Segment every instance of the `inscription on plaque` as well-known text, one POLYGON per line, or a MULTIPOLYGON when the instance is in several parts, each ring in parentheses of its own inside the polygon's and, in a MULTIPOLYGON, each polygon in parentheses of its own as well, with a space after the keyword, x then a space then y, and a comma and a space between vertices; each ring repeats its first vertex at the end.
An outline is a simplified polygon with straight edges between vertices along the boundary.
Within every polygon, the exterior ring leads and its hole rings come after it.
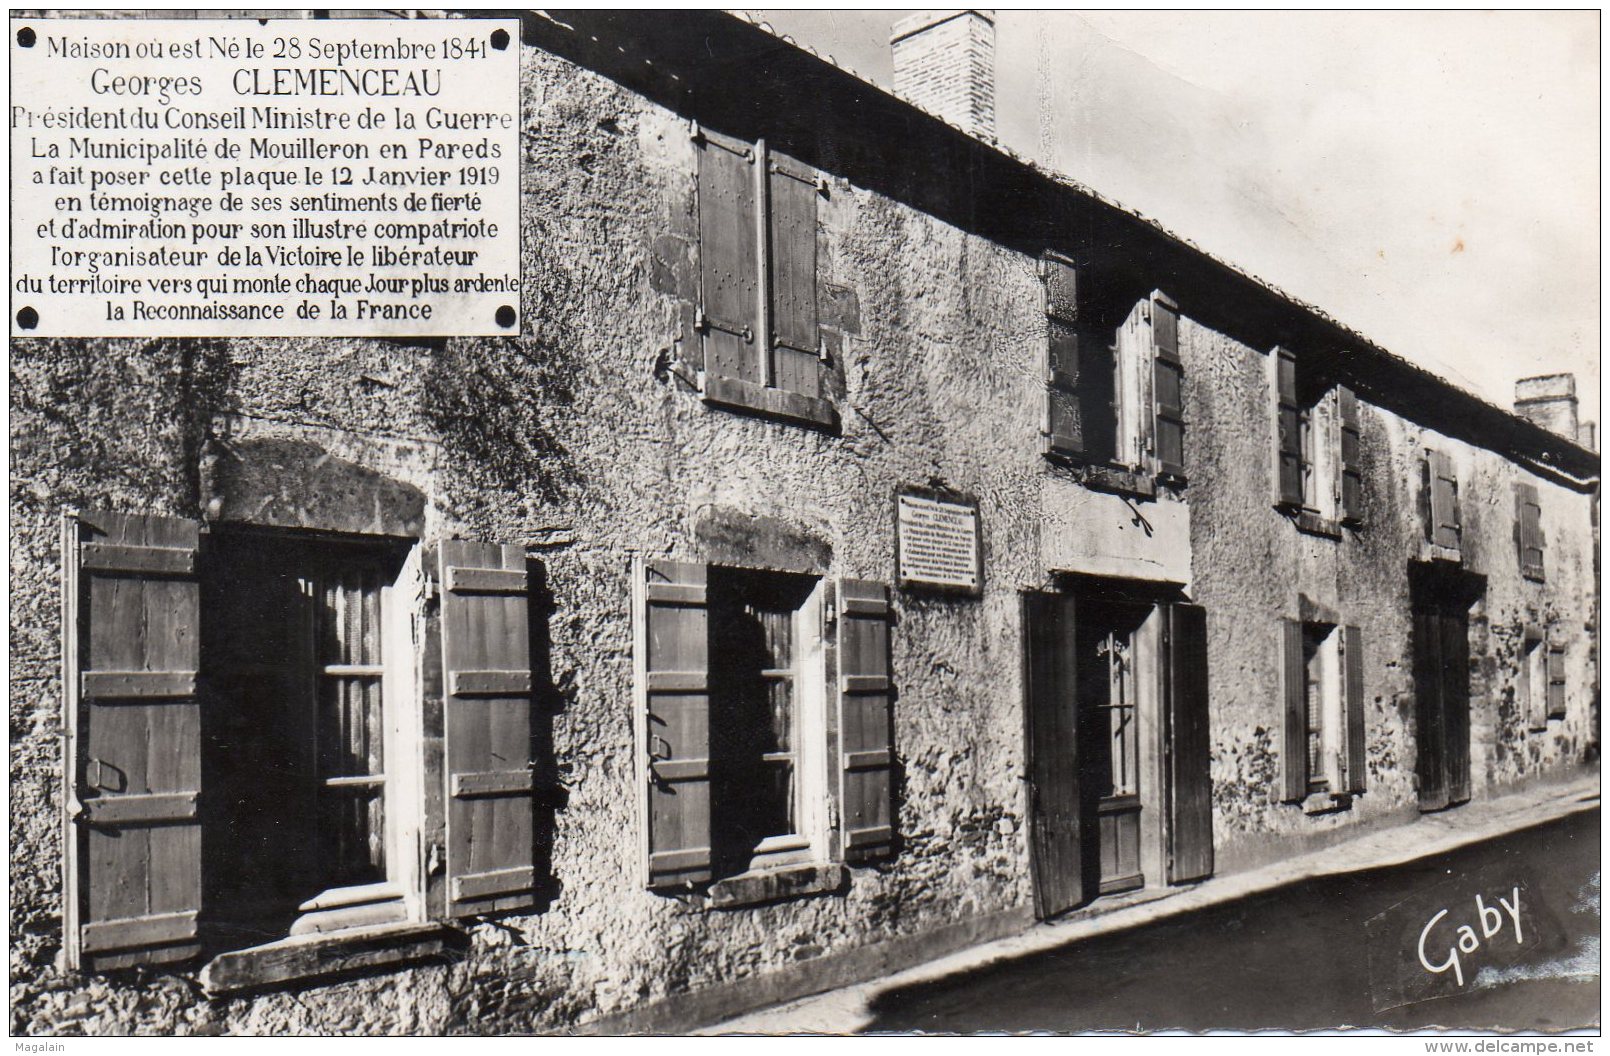
POLYGON ((978 511, 975 505, 902 494, 897 497, 898 574, 902 584, 975 592, 980 589, 980 569, 978 535, 978 511))

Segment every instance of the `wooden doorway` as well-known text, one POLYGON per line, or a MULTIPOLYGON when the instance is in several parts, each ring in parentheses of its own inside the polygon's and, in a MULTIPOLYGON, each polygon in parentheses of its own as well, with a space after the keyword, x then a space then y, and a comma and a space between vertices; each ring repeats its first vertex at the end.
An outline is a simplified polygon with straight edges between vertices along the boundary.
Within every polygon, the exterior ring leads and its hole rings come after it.
POLYGON ((1416 768, 1420 810, 1428 812, 1462 804, 1471 798, 1470 753, 1469 609, 1481 595, 1485 581, 1461 570, 1433 565, 1411 565, 1411 598, 1417 726, 1416 768))
POLYGON ((1141 630, 1153 606, 1096 600, 1082 604, 1075 639, 1078 740, 1084 749, 1078 762, 1086 889, 1101 895, 1142 887, 1146 881, 1141 862, 1142 822, 1141 698, 1142 688, 1141 630))

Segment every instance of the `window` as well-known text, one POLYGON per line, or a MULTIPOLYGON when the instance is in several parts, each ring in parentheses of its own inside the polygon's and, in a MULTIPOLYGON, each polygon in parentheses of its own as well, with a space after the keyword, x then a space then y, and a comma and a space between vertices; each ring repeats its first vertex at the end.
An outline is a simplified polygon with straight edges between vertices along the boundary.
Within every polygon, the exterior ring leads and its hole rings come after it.
POLYGON ((1299 527, 1334 536, 1336 523, 1357 527, 1363 523, 1358 399, 1350 388, 1330 382, 1300 364, 1294 352, 1284 347, 1275 349, 1278 456, 1277 507, 1296 515, 1299 527))
POLYGON ((1048 354, 1047 369, 1046 455, 1087 468, 1086 482, 1116 484, 1124 490, 1150 493, 1155 478, 1178 485, 1185 483, 1184 442, 1183 364, 1178 349, 1179 312, 1176 304, 1159 292, 1134 307, 1116 328, 1102 318, 1105 311, 1092 304, 1087 274, 1059 255, 1047 254, 1042 260, 1048 354))
POLYGON ((1428 449, 1422 464, 1422 504, 1428 540, 1435 546, 1456 554, 1460 550, 1462 533, 1459 508, 1459 483, 1452 459, 1444 452, 1428 449))
POLYGON ((703 391, 706 401, 833 430, 840 425, 836 408, 822 393, 824 347, 818 326, 817 283, 817 204, 820 184, 812 171, 759 140, 751 145, 701 129, 696 138, 698 156, 699 304, 696 320, 703 346, 703 391))
POLYGON ((430 561, 414 541, 217 526, 204 534, 196 522, 154 515, 75 512, 64 518, 65 865, 64 929, 69 965, 96 970, 211 958, 200 977, 209 994, 319 974, 344 963, 332 944, 363 943, 366 965, 440 954, 444 946, 428 921, 531 907, 535 896, 530 718, 531 682, 524 549, 453 540, 434 548, 430 561), (424 738, 441 738, 441 761, 427 765, 424 738), (422 662, 421 645, 440 641, 440 661, 422 662), (444 699, 433 721, 422 706, 425 693, 444 699), (427 604, 431 581, 439 585, 439 604, 427 604))
POLYGON ((637 566, 637 648, 641 756, 646 774, 647 886, 662 889, 703 888, 788 867, 875 860, 893 853, 891 701, 887 589, 876 583, 655 560, 637 566))
POLYGON ((1365 790, 1365 741, 1361 634, 1358 627, 1292 620, 1285 621, 1285 679, 1284 800, 1298 803, 1313 795, 1358 794, 1365 790))
POLYGON ((1541 526, 1541 508, 1536 485, 1523 483, 1516 486, 1516 539, 1518 560, 1524 578, 1542 582, 1545 578, 1544 569, 1544 537, 1541 526))
POLYGON ((1547 710, 1549 719, 1564 719, 1567 714, 1566 646, 1561 642, 1550 640, 1546 659, 1547 687, 1547 710))
POLYGON ((1528 729, 1533 732, 1547 729, 1549 680, 1546 664, 1547 651, 1542 632, 1534 627, 1526 628, 1520 666, 1517 693, 1526 716, 1528 729))

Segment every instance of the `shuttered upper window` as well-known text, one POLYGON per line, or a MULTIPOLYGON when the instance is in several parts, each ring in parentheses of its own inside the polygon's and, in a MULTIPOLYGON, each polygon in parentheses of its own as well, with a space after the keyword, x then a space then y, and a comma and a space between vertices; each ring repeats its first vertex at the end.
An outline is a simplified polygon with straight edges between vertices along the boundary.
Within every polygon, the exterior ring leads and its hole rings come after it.
POLYGON ((332 958, 304 945, 293 952, 248 949, 287 936, 363 936, 369 928, 531 907, 534 897, 529 641, 524 550, 458 541, 442 543, 430 569, 420 547, 389 540, 327 539, 299 533, 217 528, 203 537, 196 523, 153 515, 75 513, 64 524, 67 845, 66 940, 70 964, 95 970, 179 961, 218 952, 201 976, 210 993, 328 971, 332 958), (426 766, 422 668, 441 672, 443 762, 426 766), (440 638, 441 663, 419 664, 418 644, 440 638), (424 604, 431 573, 440 582, 440 617, 424 604))
POLYGON ((703 393, 708 402, 832 429, 838 427, 838 413, 822 390, 823 356, 817 301, 818 180, 810 169, 759 141, 750 144, 702 130, 698 136, 699 304, 697 321, 703 348, 703 393))
POLYGON ((1422 499, 1427 538, 1433 545, 1457 552, 1461 545, 1462 532, 1459 503, 1459 483, 1456 470, 1450 456, 1438 450, 1427 450, 1422 466, 1422 499))
POLYGON ((1359 405, 1355 394, 1349 387, 1333 383, 1307 369, 1292 349, 1277 347, 1274 356, 1276 375, 1277 505, 1292 513, 1308 515, 1318 520, 1299 519, 1299 524, 1320 527, 1337 523, 1357 527, 1363 524, 1359 405))
POLYGON ((1365 791, 1365 728, 1361 634, 1358 627, 1288 620, 1283 623, 1285 705, 1283 765, 1283 800, 1298 803, 1314 793, 1355 794, 1365 791))
POLYGON ((1086 275, 1067 259, 1048 253, 1041 262, 1047 332, 1045 454, 1091 467, 1109 467, 1147 478, 1158 477, 1175 484, 1185 483, 1184 367, 1179 350, 1179 308, 1160 292, 1134 309, 1116 330, 1091 303, 1086 275))
POLYGON ((1522 574, 1526 578, 1541 581, 1545 579, 1544 558, 1544 537, 1541 525, 1541 507, 1536 486, 1529 483, 1517 484, 1515 491, 1516 509, 1516 535, 1517 555, 1522 574))
POLYGON ((646 791, 647 885, 659 889, 699 887, 742 874, 807 863, 874 860, 893 853, 892 732, 887 589, 880 584, 665 561, 646 561, 636 568, 640 747, 646 791))

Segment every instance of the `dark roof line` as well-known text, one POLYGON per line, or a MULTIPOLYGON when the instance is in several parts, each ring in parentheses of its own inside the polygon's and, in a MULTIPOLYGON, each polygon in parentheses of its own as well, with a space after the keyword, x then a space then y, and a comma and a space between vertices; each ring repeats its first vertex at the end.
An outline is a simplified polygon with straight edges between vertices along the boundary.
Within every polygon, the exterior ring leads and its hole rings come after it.
POLYGON ((1051 170, 937 117, 755 21, 715 11, 638 12, 568 11, 533 12, 523 19, 524 41, 574 61, 695 120, 744 139, 762 136, 810 164, 921 209, 964 229, 1032 254, 1051 247, 1091 259, 1115 258, 1114 279, 1169 291, 1190 315, 1261 350, 1283 342, 1311 353, 1366 399, 1440 433, 1511 456, 1545 474, 1582 488, 1597 483, 1599 456, 1383 348, 1322 310, 1216 256, 1158 222, 1055 170, 1051 170), (919 172, 946 174, 947 180, 921 179, 919 172))

